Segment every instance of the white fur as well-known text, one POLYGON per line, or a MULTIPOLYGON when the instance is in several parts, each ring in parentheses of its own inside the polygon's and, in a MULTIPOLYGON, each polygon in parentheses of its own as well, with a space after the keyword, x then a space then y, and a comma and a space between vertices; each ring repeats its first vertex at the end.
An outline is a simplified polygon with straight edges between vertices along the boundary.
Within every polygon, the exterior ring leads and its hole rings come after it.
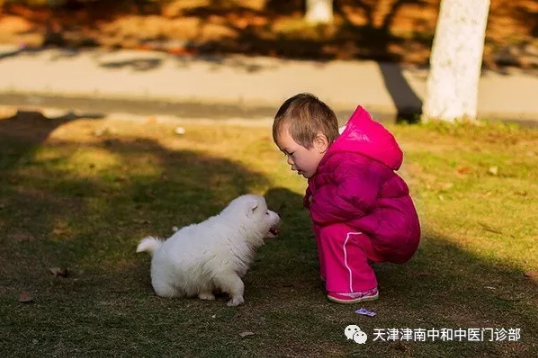
POLYGON ((232 201, 221 213, 202 222, 184 227, 165 241, 152 237, 143 238, 137 248, 137 252, 147 251, 152 253, 151 273, 152 285, 157 295, 165 297, 192 297, 197 296, 201 299, 210 300, 215 299, 214 292, 219 291, 229 294, 231 298, 227 305, 234 306, 243 303, 244 284, 241 279, 247 272, 252 261, 256 248, 264 244, 264 239, 274 237, 269 231, 279 223, 279 215, 272 211, 268 211, 264 197, 257 195, 243 195, 232 201))

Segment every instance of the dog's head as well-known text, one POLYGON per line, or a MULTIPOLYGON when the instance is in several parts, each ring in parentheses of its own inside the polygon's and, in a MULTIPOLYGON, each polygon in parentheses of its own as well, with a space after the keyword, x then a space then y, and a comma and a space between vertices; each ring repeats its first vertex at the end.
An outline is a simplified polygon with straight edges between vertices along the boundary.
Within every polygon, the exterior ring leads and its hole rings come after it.
POLYGON ((279 233, 278 226, 280 218, 276 212, 269 210, 264 197, 259 195, 247 194, 234 199, 222 212, 224 215, 229 216, 238 223, 242 230, 244 230, 248 236, 255 240, 275 238, 279 233))

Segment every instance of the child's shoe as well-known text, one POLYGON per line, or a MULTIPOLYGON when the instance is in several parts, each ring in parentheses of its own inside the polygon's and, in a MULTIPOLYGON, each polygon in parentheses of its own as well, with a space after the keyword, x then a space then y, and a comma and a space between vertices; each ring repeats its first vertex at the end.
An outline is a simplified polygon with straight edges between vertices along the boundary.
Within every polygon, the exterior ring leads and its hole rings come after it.
POLYGON ((379 294, 377 287, 375 287, 367 291, 362 292, 344 293, 337 293, 331 292, 326 296, 329 300, 334 302, 346 304, 362 302, 369 301, 378 300, 379 294))

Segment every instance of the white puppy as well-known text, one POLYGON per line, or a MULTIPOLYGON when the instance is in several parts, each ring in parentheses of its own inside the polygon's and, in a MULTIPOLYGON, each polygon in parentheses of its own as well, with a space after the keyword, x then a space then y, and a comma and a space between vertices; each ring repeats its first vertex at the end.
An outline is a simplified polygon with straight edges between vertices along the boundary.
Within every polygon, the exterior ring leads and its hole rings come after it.
POLYGON ((214 292, 219 291, 229 294, 232 299, 228 302, 228 306, 236 306, 243 303, 244 284, 241 279, 247 272, 254 256, 255 249, 263 244, 265 238, 275 237, 278 233, 277 226, 280 220, 278 214, 268 209, 265 199, 258 195, 243 195, 232 201, 221 213, 202 222, 184 227, 165 241, 151 237, 143 238, 137 248, 137 252, 147 251, 152 253, 151 273, 152 285, 157 295, 165 297, 192 297, 197 296, 201 299, 210 300, 215 299, 214 292))

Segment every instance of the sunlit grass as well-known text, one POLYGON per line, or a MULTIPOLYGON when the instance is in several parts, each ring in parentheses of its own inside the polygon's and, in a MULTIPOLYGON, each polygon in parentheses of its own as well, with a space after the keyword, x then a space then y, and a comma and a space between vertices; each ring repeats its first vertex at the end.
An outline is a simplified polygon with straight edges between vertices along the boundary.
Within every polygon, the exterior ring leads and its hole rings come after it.
POLYGON ((430 228, 445 236, 453 238, 454 243, 481 257, 502 265, 510 265, 521 270, 538 269, 536 246, 535 206, 538 195, 538 172, 536 165, 538 158, 536 132, 504 126, 475 127, 460 125, 452 128, 441 125, 426 126, 421 131, 411 128, 400 127, 398 130, 414 139, 425 131, 429 135, 421 137, 421 143, 416 145, 416 149, 410 147, 407 154, 414 185, 422 190, 417 193, 428 209, 424 216, 430 228))

